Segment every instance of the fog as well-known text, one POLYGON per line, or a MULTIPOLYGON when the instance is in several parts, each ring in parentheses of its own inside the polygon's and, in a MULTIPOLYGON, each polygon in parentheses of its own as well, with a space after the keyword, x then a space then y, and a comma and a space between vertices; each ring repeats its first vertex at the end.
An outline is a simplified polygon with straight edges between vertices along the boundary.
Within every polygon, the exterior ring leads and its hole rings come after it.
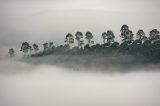
POLYGON ((59 67, 55 65, 43 64, 35 65, 24 62, 22 62, 15 60, 0 60, 0 84, 1 88, 0 89, 0 106, 21 106, 28 105, 32 106, 36 105, 43 106, 48 106, 52 105, 61 106, 96 106, 101 105, 122 106, 120 105, 127 106, 159 106, 160 104, 159 97, 160 99, 160 72, 151 70, 152 71, 147 72, 144 70, 133 71, 128 73, 115 72, 111 73, 105 73, 100 70, 95 69, 95 71, 89 71, 87 70, 79 71, 69 68, 59 67))
MULTIPOLYGON (((102 106, 106 105, 113 106, 160 106, 160 69, 159 64, 144 64, 131 56, 113 57, 102 58, 86 57, 76 56, 71 58, 68 56, 50 56, 35 58, 22 58, 20 51, 21 42, 27 41, 31 44, 36 43, 40 46, 40 50, 42 50, 42 43, 53 41, 55 46, 63 44, 66 33, 71 33, 74 35, 78 30, 85 34, 87 30, 93 33, 95 43, 102 43, 101 34, 111 29, 115 35, 115 41, 121 41, 119 36, 121 27, 123 24, 127 24, 135 35, 138 29, 143 29, 148 37, 148 35, 150 30, 157 28, 159 31, 160 25, 159 21, 160 17, 160 1, 158 0, 0 0, 0 68, 0 106, 27 106, 25 105, 34 106, 36 105, 41 106, 102 106), (9 58, 8 49, 13 47, 15 51, 15 58, 9 58)), ((73 46, 78 44, 76 42, 73 46)))

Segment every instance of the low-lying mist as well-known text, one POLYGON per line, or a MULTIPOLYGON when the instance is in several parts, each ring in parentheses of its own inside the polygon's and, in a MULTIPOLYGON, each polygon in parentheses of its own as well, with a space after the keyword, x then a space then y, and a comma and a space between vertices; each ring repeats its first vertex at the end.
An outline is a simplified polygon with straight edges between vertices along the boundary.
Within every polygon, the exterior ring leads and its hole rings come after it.
MULTIPOLYGON (((146 71, 147 68, 132 68, 131 72, 128 68, 128 73, 121 73, 124 71, 115 71, 119 68, 102 68, 102 72, 100 67, 96 68, 95 64, 89 65, 91 67, 83 67, 79 64, 79 67, 67 67, 72 64, 73 66, 78 65, 77 63, 84 63, 86 62, 76 62, 72 61, 66 66, 59 60, 55 61, 58 57, 52 57, 48 56, 41 58, 32 58, 21 61, 8 59, 9 60, 0 60, 0 106, 23 106, 25 105, 34 106, 36 105, 41 106, 99 106, 109 105, 110 106, 159 106, 160 104, 159 97, 160 99, 160 73, 157 67, 156 71, 154 71, 150 68, 146 71), (105 69, 106 73, 104 71, 105 69)), ((95 61, 93 58, 92 62, 95 63, 95 61)), ((123 61, 122 59, 118 61, 123 61)), ((74 58, 77 60, 77 57, 74 58)), ((63 58, 66 59, 67 57, 63 58)))
POLYGON ((120 55, 113 55, 115 54, 107 55, 109 54, 104 55, 96 54, 98 55, 93 54, 79 55, 63 55, 65 54, 60 55, 56 55, 52 54, 53 55, 34 57, 25 57, 20 60, 23 62, 24 62, 35 65, 46 64, 52 65, 65 68, 66 69, 70 69, 76 71, 85 71, 89 72, 91 71, 112 73, 116 72, 125 73, 135 71, 155 71, 159 71, 159 67, 160 68, 159 62, 148 60, 144 57, 137 57, 130 55, 126 54, 120 55))

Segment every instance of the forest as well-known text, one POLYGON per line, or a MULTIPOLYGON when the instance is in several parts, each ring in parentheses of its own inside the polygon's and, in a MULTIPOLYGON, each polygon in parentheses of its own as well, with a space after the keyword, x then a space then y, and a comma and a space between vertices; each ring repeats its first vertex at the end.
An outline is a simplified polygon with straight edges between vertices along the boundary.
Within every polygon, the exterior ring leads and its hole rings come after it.
MULTIPOLYGON (((38 45, 35 42, 32 46, 27 42, 23 42, 20 48, 20 51, 24 53, 24 57, 40 57, 50 55, 59 55, 63 57, 63 55, 67 55, 71 57, 74 56, 82 56, 80 57, 86 56, 90 56, 94 58, 94 56, 109 57, 115 57, 124 56, 128 55, 133 57, 137 60, 141 60, 151 62, 156 62, 154 63, 160 62, 160 32, 156 29, 151 30, 147 36, 144 31, 141 29, 138 30, 136 34, 133 34, 128 25, 123 25, 120 30, 121 43, 116 41, 115 40, 115 35, 113 31, 111 30, 106 31, 108 32, 103 32, 101 36, 100 36, 103 40, 103 44, 96 43, 98 44, 94 44, 93 38, 94 38, 93 34, 89 31, 84 34, 86 35, 83 35, 83 33, 78 31, 74 36, 70 33, 68 33, 65 37, 65 45, 60 45, 56 47, 53 42, 48 42, 43 44, 43 50, 40 50, 38 45), (78 45, 74 47, 70 46, 75 43, 77 42, 78 45), (86 39, 87 43, 87 44, 84 43, 84 39, 86 39)), ((12 48, 8 50, 11 57, 14 57, 16 51, 12 48)))

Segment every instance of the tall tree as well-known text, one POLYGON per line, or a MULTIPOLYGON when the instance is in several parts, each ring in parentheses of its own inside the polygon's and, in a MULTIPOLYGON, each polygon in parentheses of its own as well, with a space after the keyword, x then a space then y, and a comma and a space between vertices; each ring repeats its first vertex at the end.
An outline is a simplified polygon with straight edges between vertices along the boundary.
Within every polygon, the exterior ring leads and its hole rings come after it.
POLYGON ((49 42, 49 48, 52 48, 53 44, 53 42, 49 42))
POLYGON ((21 51, 24 53, 25 57, 28 52, 30 48, 30 46, 28 42, 23 42, 21 48, 20 52, 21 51))
POLYGON ((120 32, 121 30, 121 35, 119 36, 123 38, 122 41, 122 42, 126 42, 131 43, 133 40, 133 35, 134 35, 130 29, 129 31, 129 27, 126 25, 124 25, 122 26, 120 32))
POLYGON ((44 51, 47 51, 49 47, 48 44, 49 43, 44 43, 43 45, 44 51))
POLYGON ((91 39, 92 41, 93 37, 92 33, 88 31, 89 32, 86 32, 85 36, 87 37, 85 37, 88 42, 89 46, 91 43, 91 39))
POLYGON ((107 35, 107 33, 105 32, 103 32, 101 37, 102 37, 104 45, 106 43, 107 35))
POLYGON ((137 39, 141 41, 145 41, 147 39, 146 35, 142 29, 140 29, 140 31, 139 29, 137 33, 136 36, 137 34, 137 39))
POLYGON ((72 34, 68 33, 65 38, 65 42, 69 47, 70 49, 70 44, 74 43, 74 38, 72 34))
POLYGON ((12 57, 13 57, 15 53, 14 49, 13 48, 9 49, 9 52, 8 52, 11 58, 12 57))
POLYGON ((82 32, 76 32, 75 36, 76 38, 75 39, 77 40, 78 44, 78 48, 81 47, 84 42, 83 39, 82 41, 83 36, 82 32))
POLYGON ((38 45, 34 43, 33 46, 33 48, 35 52, 36 54, 39 49, 38 45))
POLYGON ((30 56, 33 50, 32 46, 29 46, 30 56))
POLYGON ((160 40, 160 32, 156 29, 152 29, 154 30, 151 30, 149 34, 149 38, 151 41, 153 43, 158 40, 160 40))
POLYGON ((114 42, 114 37, 115 39, 114 33, 110 30, 108 30, 106 35, 107 43, 109 43, 110 44, 114 42))

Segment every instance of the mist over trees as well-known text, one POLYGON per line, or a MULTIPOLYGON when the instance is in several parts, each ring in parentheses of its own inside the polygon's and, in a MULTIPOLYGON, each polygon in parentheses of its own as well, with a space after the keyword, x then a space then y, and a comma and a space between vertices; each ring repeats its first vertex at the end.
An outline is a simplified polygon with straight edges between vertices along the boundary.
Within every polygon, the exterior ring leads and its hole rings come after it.
MULTIPOLYGON (((43 43, 43 50, 40 50, 38 45, 35 42, 32 46, 27 42, 23 42, 21 46, 20 51, 24 53, 24 57, 37 57, 49 55, 81 55, 79 56, 88 55, 88 56, 95 55, 100 55, 105 57, 110 56, 130 55, 135 57, 136 58, 144 58, 150 61, 156 61, 156 62, 160 60, 160 32, 156 29, 154 29, 150 31, 148 37, 143 30, 144 29, 139 29, 135 35, 134 35, 132 31, 129 27, 128 25, 123 25, 120 30, 120 32, 121 42, 119 42, 115 41, 115 35, 113 31, 111 30, 107 30, 106 32, 102 32, 102 36, 101 34, 100 37, 103 41, 100 45, 100 43, 94 44, 94 35, 89 31, 88 31, 84 34, 81 32, 76 32, 75 35, 70 33, 67 34, 64 39, 64 45, 60 45, 56 47, 55 47, 53 42, 49 42, 43 43), (75 43, 77 46, 74 47, 71 45, 75 43), (84 40, 86 40, 87 44, 84 43, 84 40)), ((10 56, 13 57, 15 52, 13 48, 12 47, 9 51, 10 56)))

